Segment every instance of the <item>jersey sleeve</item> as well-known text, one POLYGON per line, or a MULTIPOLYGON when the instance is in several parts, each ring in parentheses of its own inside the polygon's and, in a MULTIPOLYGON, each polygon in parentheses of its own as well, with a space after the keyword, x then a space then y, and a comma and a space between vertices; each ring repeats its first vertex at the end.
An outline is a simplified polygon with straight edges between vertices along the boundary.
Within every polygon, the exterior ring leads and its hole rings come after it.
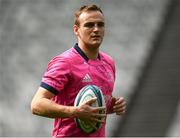
POLYGON ((70 64, 69 64, 67 59, 64 59, 60 57, 56 57, 54 58, 49 62, 46 70, 44 74, 41 82, 40 87, 42 87, 46 89, 56 95, 57 94, 64 89, 65 86, 68 82, 68 80, 70 72, 70 64))
POLYGON ((112 60, 112 66, 114 78, 115 81, 116 78, 116 69, 115 62, 116 61, 112 60))

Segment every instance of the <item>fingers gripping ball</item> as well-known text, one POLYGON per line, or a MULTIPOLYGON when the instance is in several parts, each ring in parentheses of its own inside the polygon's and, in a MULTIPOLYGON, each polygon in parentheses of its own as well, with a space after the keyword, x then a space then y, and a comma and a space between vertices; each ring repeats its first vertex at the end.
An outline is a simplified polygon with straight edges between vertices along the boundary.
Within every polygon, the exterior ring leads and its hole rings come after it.
MULTIPOLYGON (((85 102, 90 100, 91 99, 96 97, 98 99, 92 104, 91 105, 91 106, 96 107, 100 107, 105 106, 105 102, 104 97, 101 90, 100 89, 100 88, 94 85, 88 85, 86 86, 81 89, 76 97, 74 104, 74 106, 79 106, 85 102)), ((85 122, 77 118, 76 117, 75 121, 77 125, 80 129, 86 133, 91 133, 95 131, 96 131, 95 127, 93 127, 89 124, 88 124, 85 122)), ((95 125, 97 129, 101 128, 101 123, 99 122, 97 123, 93 125, 95 125)), ((103 111, 99 111, 100 115, 101 114, 105 113, 103 111)))

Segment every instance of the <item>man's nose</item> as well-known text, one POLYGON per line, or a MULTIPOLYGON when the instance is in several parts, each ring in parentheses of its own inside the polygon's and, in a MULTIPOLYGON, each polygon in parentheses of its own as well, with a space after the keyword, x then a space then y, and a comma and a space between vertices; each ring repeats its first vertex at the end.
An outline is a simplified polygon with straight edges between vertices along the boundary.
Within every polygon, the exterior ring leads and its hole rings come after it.
POLYGON ((96 23, 94 26, 94 30, 93 28, 94 31, 98 31, 100 28, 96 23))

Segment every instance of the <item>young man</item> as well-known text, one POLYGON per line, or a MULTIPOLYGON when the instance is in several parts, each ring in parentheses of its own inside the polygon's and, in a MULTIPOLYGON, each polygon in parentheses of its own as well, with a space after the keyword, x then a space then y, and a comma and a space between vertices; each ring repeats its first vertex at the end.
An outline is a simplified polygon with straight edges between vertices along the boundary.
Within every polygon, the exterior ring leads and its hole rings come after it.
POLYGON ((77 37, 78 43, 73 47, 62 54, 52 59, 49 63, 46 71, 43 76, 41 84, 34 97, 32 101, 31 106, 32 113, 38 115, 51 118, 55 118, 54 124, 54 128, 52 133, 53 137, 74 136, 81 136, 85 137, 89 136, 98 137, 105 137, 105 122, 106 114, 99 114, 99 110, 106 110, 106 113, 115 113, 118 115, 122 115, 125 111, 126 104, 125 100, 121 96, 120 98, 112 98, 112 93, 114 85, 115 77, 115 67, 113 59, 109 56, 104 53, 99 51, 100 43, 101 45, 104 35, 104 17, 103 13, 99 7, 95 5, 88 5, 80 8, 75 14, 75 20, 73 28, 74 32, 77 37), (80 89, 88 84, 92 84, 96 85, 100 87, 105 97, 106 107, 101 107, 97 108, 89 106, 97 99, 88 100, 85 104, 78 107, 73 106, 75 98, 78 93, 80 89), (78 128, 75 123, 74 118, 78 118, 88 123, 94 127, 92 122, 102 122, 102 127, 93 133, 87 134, 78 128), (114 105, 111 105, 113 99, 114 99, 115 103, 114 105))

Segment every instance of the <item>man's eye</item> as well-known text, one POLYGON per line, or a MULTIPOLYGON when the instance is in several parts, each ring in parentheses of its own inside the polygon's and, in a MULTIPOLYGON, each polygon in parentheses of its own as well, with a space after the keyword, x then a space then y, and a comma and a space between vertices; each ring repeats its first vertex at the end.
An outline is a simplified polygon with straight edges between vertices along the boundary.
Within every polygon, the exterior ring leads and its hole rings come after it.
POLYGON ((96 25, 99 27, 104 27, 104 23, 102 22, 100 22, 96 25))
POLYGON ((83 25, 85 26, 83 27, 87 27, 90 28, 94 27, 94 23, 87 23, 83 25))

